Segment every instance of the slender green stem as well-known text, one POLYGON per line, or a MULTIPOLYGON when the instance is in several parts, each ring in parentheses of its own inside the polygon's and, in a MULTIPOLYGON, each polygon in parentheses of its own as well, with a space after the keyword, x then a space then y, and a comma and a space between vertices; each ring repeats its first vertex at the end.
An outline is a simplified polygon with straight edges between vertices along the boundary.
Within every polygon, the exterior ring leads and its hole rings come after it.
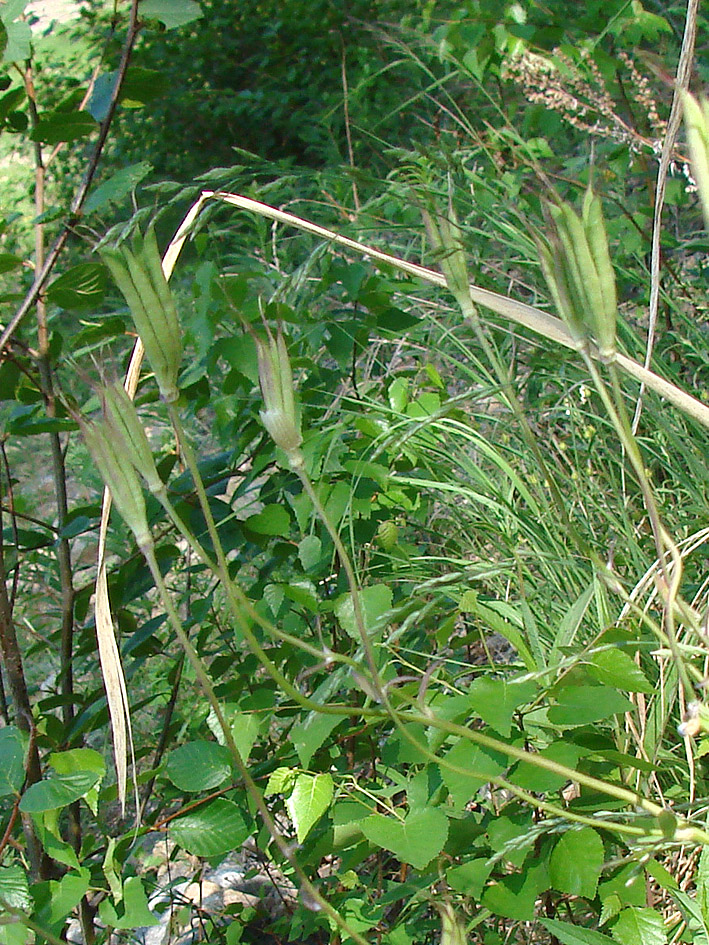
POLYGON ((646 473, 642 456, 625 409, 617 371, 611 362, 609 366, 612 381, 613 399, 609 394, 597 366, 586 349, 581 351, 582 356, 599 395, 629 459, 642 493, 645 506, 652 529, 658 560, 665 583, 665 621, 667 638, 686 698, 691 700, 694 695, 684 659, 678 647, 674 619, 674 604, 678 594, 682 575, 682 560, 676 545, 662 523, 653 492, 646 473), (668 553, 674 565, 670 576, 665 560, 668 553))
MULTIPOLYGON (((179 415, 174 405, 168 405, 170 415, 186 465, 192 475, 198 499, 216 555, 217 562, 211 566, 222 584, 228 599, 233 616, 237 620, 239 628, 252 651, 272 678, 286 694, 300 705, 313 711, 346 716, 373 714, 365 708, 338 707, 317 703, 302 695, 273 662, 261 646, 244 615, 244 611, 262 626, 265 620, 255 609, 241 589, 232 581, 217 529, 192 448, 184 432, 179 415)), ((325 654, 319 651, 318 656, 325 659, 325 654)), ((272 625, 268 624, 269 632, 272 625)), ((205 560, 210 560, 205 554, 205 560)))
POLYGON ((147 562, 167 616, 194 672, 198 682, 218 722, 228 749, 248 793, 279 851, 291 866, 300 881, 301 887, 329 918, 345 933, 360 945, 370 945, 367 941, 350 927, 338 911, 316 889, 294 855, 292 847, 280 833, 262 796, 234 740, 231 728, 224 716, 203 662, 187 635, 165 584, 151 543, 141 549, 147 562))

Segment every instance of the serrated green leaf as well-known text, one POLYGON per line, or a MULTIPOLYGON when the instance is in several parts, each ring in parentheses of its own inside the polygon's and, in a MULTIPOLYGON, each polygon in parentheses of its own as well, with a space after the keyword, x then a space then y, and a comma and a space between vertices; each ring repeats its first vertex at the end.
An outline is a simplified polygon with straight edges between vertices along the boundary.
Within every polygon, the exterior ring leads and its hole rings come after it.
POLYGON ((373 843, 395 854, 401 861, 409 864, 420 870, 424 869, 432 859, 440 853, 446 842, 448 835, 448 819, 442 810, 432 807, 427 809, 419 809, 409 814, 403 822, 393 817, 376 814, 364 819, 359 825, 365 836, 373 843))
POLYGON ((534 917, 536 900, 539 893, 539 868, 510 875, 487 887, 482 898, 482 906, 497 915, 518 921, 531 921, 534 917))
POLYGON ((284 794, 290 792, 294 784, 297 774, 297 769, 286 767, 279 767, 270 774, 265 791, 263 796, 270 796, 276 794, 284 794))
POLYGON ((606 686, 568 686, 556 695, 559 704, 550 706, 547 716, 550 723, 562 727, 576 727, 605 719, 617 714, 634 711, 636 707, 616 689, 606 686))
POLYGON ((302 774, 297 777, 293 790, 286 802, 287 809, 295 827, 298 841, 302 843, 312 828, 328 807, 333 797, 334 787, 331 775, 324 773, 313 776, 302 774))
POLYGON ((667 936, 662 915, 652 908, 631 906, 622 910, 612 927, 611 932, 614 939, 621 945, 667 945, 667 936))
POLYGON ((228 749, 224 746, 213 742, 198 740, 183 745, 170 752, 165 770, 165 774, 178 789, 186 792, 208 791, 222 784, 231 775, 231 758, 228 749))
POLYGON ((332 732, 343 720, 342 716, 312 711, 302 721, 297 723, 290 731, 290 740, 295 748, 302 766, 307 767, 316 751, 321 747, 332 732))
MULTIPOLYGON (((522 761, 509 776, 510 781, 523 789, 537 793, 544 793, 558 791, 567 783, 568 778, 545 769, 531 763, 522 761)), ((540 757, 572 769, 577 765, 581 752, 578 747, 570 743, 562 741, 556 741, 538 753, 540 757)))
POLYGON ((41 925, 51 928, 63 922, 72 911, 89 889, 90 881, 90 869, 83 868, 79 870, 67 873, 60 880, 34 884, 32 888, 32 894, 35 901, 35 916, 41 925))
POLYGON ((552 853, 549 866, 550 877, 553 888, 563 893, 591 898, 595 897, 598 881, 604 863, 604 850, 602 840, 596 831, 588 826, 578 830, 573 829, 566 832, 556 844, 552 853))
POLYGON ((60 752, 54 752, 49 757, 49 764, 59 775, 67 775, 79 772, 93 772, 101 778, 106 774, 106 764, 104 758, 99 752, 88 748, 78 748, 60 752))
POLYGON ((472 682, 469 692, 469 700, 472 708, 482 719, 503 736, 507 737, 511 734, 513 712, 520 706, 530 701, 537 693, 537 685, 532 679, 519 682, 485 676, 480 676, 472 682))
POLYGON ((462 739, 447 752, 444 758, 447 763, 463 769, 466 773, 451 770, 446 764, 440 764, 441 777, 448 790, 455 805, 459 809, 464 807, 484 784, 494 777, 501 775, 508 765, 506 758, 488 749, 472 744, 466 739, 462 739))
POLYGON ((493 868, 493 864, 489 862, 487 858, 483 857, 469 861, 458 866, 450 868, 446 873, 446 880, 451 889, 477 900, 481 897, 483 888, 493 868))
MULTIPOLYGON (((385 627, 385 619, 392 607, 393 593, 391 588, 383 584, 378 584, 362 588, 360 592, 360 597, 365 627, 368 635, 373 636, 380 632, 385 627)), ((360 634, 357 627, 352 596, 348 593, 339 598, 335 606, 335 614, 342 628, 354 639, 359 639, 360 634)))
POLYGON ((190 853, 197 856, 206 857, 216 856, 238 849, 251 832, 236 804, 224 798, 217 798, 203 806, 171 822, 170 835, 172 839, 190 853))
POLYGON ((600 682, 612 687, 632 692, 651 693, 654 689, 641 669, 629 655, 618 648, 611 650, 605 650, 595 654, 589 668, 589 672, 600 682))
MULTIPOLYGON (((260 734, 261 720, 255 713, 243 712, 238 705, 227 703, 222 706, 222 713, 230 728, 232 737, 243 761, 247 761, 254 744, 260 734)), ((212 709, 211 708, 207 718, 207 724, 220 745, 225 745, 224 733, 212 709)))
MULTIPOLYGON (((32 898, 29 891, 28 875, 25 869, 19 864, 11 864, 13 865, 0 867, 0 898, 10 906, 19 910, 31 911, 32 905, 32 898)), ((3 911, 0 907, 0 916, 3 911)))
POLYGON ((2 59, 3 63, 23 62, 31 57, 31 44, 32 36, 30 27, 27 22, 18 20, 11 21, 2 17, 6 32, 6 43, 2 59))
POLYGON ((321 541, 316 535, 307 535, 298 543, 298 553, 302 566, 306 571, 310 570, 316 566, 320 560, 321 554, 321 541))

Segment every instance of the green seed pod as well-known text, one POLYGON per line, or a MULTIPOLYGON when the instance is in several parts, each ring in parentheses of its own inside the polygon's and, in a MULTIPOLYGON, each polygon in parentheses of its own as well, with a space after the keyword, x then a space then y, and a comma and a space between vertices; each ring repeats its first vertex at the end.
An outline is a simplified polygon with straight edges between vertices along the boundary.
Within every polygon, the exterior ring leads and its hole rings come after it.
POLYGON ((152 538, 148 524, 144 497, 137 475, 128 457, 120 452, 121 444, 114 441, 112 429, 100 422, 81 421, 82 433, 88 449, 121 515, 133 533, 139 547, 143 549, 152 546, 152 538))
POLYGON ((682 96, 687 134, 687 139, 691 160, 691 169, 702 205, 707 228, 709 229, 709 99, 702 99, 701 102, 689 93, 683 92, 682 96))
POLYGON ((607 360, 614 356, 616 347, 617 296, 615 276, 610 256, 608 241, 602 211, 601 201, 589 187, 586 192, 583 206, 582 221, 589 249, 597 275, 601 298, 601 305, 597 308, 592 308, 591 313, 595 326, 595 333, 601 357, 607 360))
POLYGON ((467 939, 464 925, 458 917, 453 907, 450 903, 437 903, 436 906, 439 912, 442 924, 440 941, 441 945, 466 945, 467 939))
POLYGON ((157 495, 163 492, 165 487, 157 471, 151 449, 143 426, 139 418, 134 404, 121 383, 114 382, 103 389, 102 393, 107 427, 111 429, 112 437, 116 443, 120 442, 120 452, 128 457, 133 466, 143 478, 150 493, 157 495))
POLYGON ((144 345, 146 353, 159 387, 162 400, 169 403, 175 401, 179 396, 177 381, 182 355, 181 334, 173 297, 163 273, 157 244, 153 231, 149 230, 145 238, 135 237, 132 250, 125 246, 115 249, 103 249, 101 255, 128 304, 136 329, 144 345))
POLYGON ((264 409, 260 411, 261 420, 276 445, 287 453, 291 464, 302 465, 300 450, 302 439, 295 403, 293 377, 285 341, 280 329, 275 339, 269 331, 266 341, 256 335, 255 340, 257 349, 260 385, 264 402, 264 409))
POLYGON ((390 551, 397 545, 398 541, 399 529, 395 522, 391 520, 387 520, 379 523, 376 533, 376 539, 378 544, 386 551, 390 551))

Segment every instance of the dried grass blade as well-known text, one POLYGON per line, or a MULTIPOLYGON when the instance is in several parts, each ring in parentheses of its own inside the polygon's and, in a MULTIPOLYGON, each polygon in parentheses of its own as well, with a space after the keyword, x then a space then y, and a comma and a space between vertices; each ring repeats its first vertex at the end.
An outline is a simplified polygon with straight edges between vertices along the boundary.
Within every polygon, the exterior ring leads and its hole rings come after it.
MULTIPOLYGON (((305 231, 357 252, 382 261, 432 284, 445 287, 447 282, 441 273, 404 260, 315 224, 310 221, 249 198, 224 192, 204 191, 202 199, 217 199, 242 209, 305 231)), ((470 293, 474 302, 565 347, 576 350, 577 346, 566 327, 561 320, 537 308, 471 284, 470 293)), ((627 374, 657 393, 709 429, 709 407, 688 393, 627 356, 618 353, 616 363, 627 374)), ((590 354, 597 358, 599 353, 593 347, 590 354)))
MULTIPOLYGON (((105 557, 106 542, 111 506, 111 497, 108 490, 104 490, 98 545, 98 571, 96 580, 94 609, 100 664, 106 690, 114 750, 114 763, 116 768, 118 797, 122 813, 125 814, 127 786, 127 762, 129 749, 134 775, 134 786, 137 799, 137 783, 135 777, 135 763, 127 688, 116 641, 108 591, 105 557)), ((189 210, 165 252, 162 265, 165 278, 169 280, 186 238, 205 201, 201 196, 189 210)), ((135 396, 144 355, 143 343, 138 337, 134 347, 124 383, 125 389, 131 399, 135 396)))

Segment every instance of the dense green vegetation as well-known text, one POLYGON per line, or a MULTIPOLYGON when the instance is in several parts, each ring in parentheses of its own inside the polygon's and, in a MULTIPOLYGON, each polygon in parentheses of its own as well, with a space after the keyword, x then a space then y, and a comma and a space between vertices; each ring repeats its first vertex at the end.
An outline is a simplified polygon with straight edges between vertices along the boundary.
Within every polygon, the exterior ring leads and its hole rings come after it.
POLYGON ((707 87, 709 20, 695 2, 449 2, 252 0, 90 0, 73 21, 39 24, 24 0, 0 2, 0 147, 2 332, 0 336, 0 943, 151 941, 503 944, 648 945, 709 942, 707 592, 709 382, 706 287, 709 210, 709 106, 678 91, 707 87), (216 876, 232 872, 230 895, 215 899, 216 876))

